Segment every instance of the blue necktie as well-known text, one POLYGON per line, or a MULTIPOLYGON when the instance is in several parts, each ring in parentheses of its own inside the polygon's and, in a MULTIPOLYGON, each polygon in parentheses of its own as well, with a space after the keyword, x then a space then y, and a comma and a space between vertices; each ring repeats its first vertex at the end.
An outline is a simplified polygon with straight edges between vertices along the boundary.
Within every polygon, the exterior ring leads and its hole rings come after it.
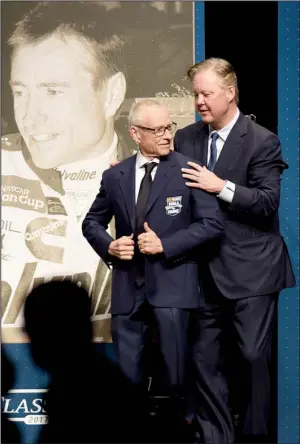
POLYGON ((211 152, 208 168, 211 171, 213 171, 217 161, 217 151, 216 140, 217 140, 219 136, 218 133, 214 132, 211 136, 212 141, 211 144, 211 152))

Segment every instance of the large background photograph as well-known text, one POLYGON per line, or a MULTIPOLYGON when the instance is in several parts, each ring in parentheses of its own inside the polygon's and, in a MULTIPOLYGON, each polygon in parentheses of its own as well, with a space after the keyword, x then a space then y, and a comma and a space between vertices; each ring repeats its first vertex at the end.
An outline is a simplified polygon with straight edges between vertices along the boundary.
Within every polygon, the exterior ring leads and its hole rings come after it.
MULTIPOLYGON (((111 273, 82 236, 81 223, 99 189, 102 174, 112 160, 121 160, 133 154, 136 148, 128 136, 127 116, 133 101, 146 97, 155 97, 166 103, 179 129, 194 121, 194 108, 189 83, 185 76, 187 68, 193 63, 193 2, 71 2, 55 1, 43 3, 22 1, 1 1, 1 62, 2 186, 1 252, 2 256, 2 338, 5 343, 28 342, 23 329, 22 308, 27 294, 34 286, 52 279, 71 279, 88 290, 93 303, 94 342, 110 342, 110 315, 111 273)), ((108 230, 113 235, 114 228, 112 223, 108 230)))

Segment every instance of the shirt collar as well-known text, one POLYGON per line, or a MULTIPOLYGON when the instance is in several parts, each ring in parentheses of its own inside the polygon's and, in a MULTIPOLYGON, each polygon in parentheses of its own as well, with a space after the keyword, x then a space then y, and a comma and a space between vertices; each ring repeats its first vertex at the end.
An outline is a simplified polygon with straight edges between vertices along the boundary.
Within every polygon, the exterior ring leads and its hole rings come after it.
POLYGON ((97 169, 97 165, 109 165, 110 161, 116 158, 116 154, 118 143, 118 137, 116 133, 114 133, 112 142, 110 146, 101 154, 97 156, 86 159, 79 160, 75 162, 59 166, 55 169, 58 171, 62 171, 68 169, 74 171, 76 167, 80 170, 80 169, 84 169, 92 168, 97 169))
MULTIPOLYGON (((138 150, 137 154, 136 163, 136 169, 142 168, 145 164, 149 163, 150 161, 149 159, 142 155, 140 151, 138 150)), ((151 162, 155 162, 155 163, 159 164, 160 160, 159 158, 155 158, 151 160, 151 162)))
MULTIPOLYGON (((31 170, 38 176, 41 181, 62 195, 65 195, 61 173, 63 169, 67 168, 67 165, 62 165, 56 168, 46 169, 41 169, 36 166, 33 161, 30 154, 28 149, 22 137, 21 140, 21 147, 23 154, 25 160, 31 170)), ((114 133, 113 140, 111 145, 104 155, 105 159, 110 157, 117 150, 118 142, 118 138, 116 133, 114 133)), ((74 165, 80 165, 81 170, 84 167, 89 167, 91 163, 93 165, 97 165, 98 158, 94 158, 92 159, 84 160, 71 164, 67 164, 74 168, 74 165)), ((103 161, 103 159, 100 155, 101 159, 101 165, 103 161)), ((106 163, 109 163, 108 158, 106 163)))
POLYGON ((221 129, 217 131, 215 130, 209 125, 209 136, 210 138, 213 132, 217 132, 220 138, 225 142, 230 132, 237 121, 239 117, 240 113, 239 109, 237 109, 237 111, 234 117, 226 126, 221 129))

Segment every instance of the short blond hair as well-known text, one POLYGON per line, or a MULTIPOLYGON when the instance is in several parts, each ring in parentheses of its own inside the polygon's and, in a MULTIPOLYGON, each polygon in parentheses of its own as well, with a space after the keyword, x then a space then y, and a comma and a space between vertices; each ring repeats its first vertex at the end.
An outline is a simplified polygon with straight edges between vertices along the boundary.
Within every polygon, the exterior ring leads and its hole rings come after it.
POLYGON ((235 102, 238 106, 239 100, 239 93, 237 81, 237 76, 232 65, 226 60, 221 58, 214 58, 212 57, 195 64, 188 69, 187 73, 187 77, 192 81, 197 73, 207 70, 211 70, 220 77, 223 81, 226 87, 231 86, 235 87, 235 102))

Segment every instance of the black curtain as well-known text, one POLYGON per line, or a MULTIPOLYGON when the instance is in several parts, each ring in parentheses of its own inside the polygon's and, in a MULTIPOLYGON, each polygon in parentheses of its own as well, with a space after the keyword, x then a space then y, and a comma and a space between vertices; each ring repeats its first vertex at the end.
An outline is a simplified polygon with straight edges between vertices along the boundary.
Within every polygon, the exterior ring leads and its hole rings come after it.
POLYGON ((240 110, 246 114, 256 114, 257 122, 277 134, 277 26, 278 22, 277 15, 277 2, 251 2, 231 1, 221 2, 208 0, 205 4, 205 57, 219 57, 227 59, 234 67, 237 73, 240 96, 240 110))

